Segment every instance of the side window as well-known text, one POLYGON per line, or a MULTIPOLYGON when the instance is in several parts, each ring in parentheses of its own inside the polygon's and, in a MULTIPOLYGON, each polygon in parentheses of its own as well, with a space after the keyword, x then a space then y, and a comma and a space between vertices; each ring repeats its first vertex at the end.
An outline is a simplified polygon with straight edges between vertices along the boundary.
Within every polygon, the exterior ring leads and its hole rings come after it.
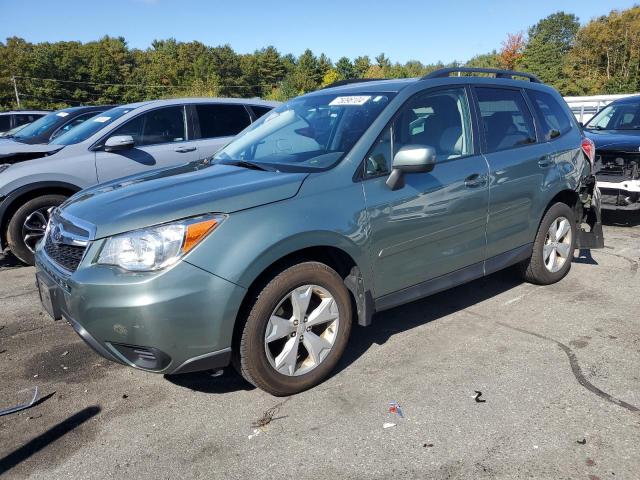
POLYGON ((257 106, 252 105, 251 108, 254 113, 256 117, 256 119, 261 117, 273 109, 271 107, 257 106))
POLYGON ((453 159, 466 155, 472 154, 472 133, 468 101, 464 87, 430 92, 413 97, 400 111, 392 122, 381 134, 368 154, 365 163, 365 176, 373 176, 390 172, 393 156, 402 146, 414 144, 430 146, 435 149, 437 161, 453 159))
POLYGON ((536 139, 532 116, 520 91, 514 90, 497 88, 477 87, 476 90, 487 147, 489 152, 503 150, 534 143, 536 139))
POLYGON ((230 136, 234 136, 250 124, 251 120, 249 114, 243 105, 205 104, 194 105, 199 121, 201 138, 210 138, 230 136))
POLYGON ((133 137, 136 146, 150 145, 183 141, 186 139, 184 117, 183 113, 184 109, 180 106, 175 106, 153 110, 139 116, 124 124, 111 134, 111 136, 122 135, 129 135, 133 137))
POLYGON ((11 116, 9 115, 0 115, 0 131, 5 131, 10 129, 11 127, 11 116))
POLYGON ((543 132, 542 133, 545 141, 553 139, 571 130, 572 126, 571 122, 563 108, 559 105, 557 100, 551 95, 547 93, 534 90, 527 90, 528 94, 539 116, 543 132))
POLYGON ((34 121, 39 118, 40 118, 41 115, 28 114, 19 114, 14 116, 14 125, 17 126, 23 125, 27 123, 30 123, 34 121))
POLYGON ((51 138, 55 138, 70 130, 76 126, 82 123, 86 120, 96 115, 96 112, 92 112, 90 113, 84 114, 77 117, 63 126, 58 130, 54 134, 51 138))

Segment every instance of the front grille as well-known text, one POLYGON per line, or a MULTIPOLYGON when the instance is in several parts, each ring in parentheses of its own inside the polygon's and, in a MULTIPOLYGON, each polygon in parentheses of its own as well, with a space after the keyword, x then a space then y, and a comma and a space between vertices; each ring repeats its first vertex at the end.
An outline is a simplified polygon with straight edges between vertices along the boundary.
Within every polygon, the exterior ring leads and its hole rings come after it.
POLYGON ((44 251, 51 260, 66 270, 72 272, 76 270, 83 257, 86 247, 54 243, 51 238, 51 235, 47 235, 44 247, 44 251))

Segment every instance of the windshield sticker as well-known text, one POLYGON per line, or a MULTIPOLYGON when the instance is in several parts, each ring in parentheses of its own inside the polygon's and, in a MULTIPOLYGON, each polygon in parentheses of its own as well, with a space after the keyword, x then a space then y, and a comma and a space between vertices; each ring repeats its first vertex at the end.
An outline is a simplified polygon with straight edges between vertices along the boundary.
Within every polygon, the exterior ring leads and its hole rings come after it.
POLYGON ((67 112, 58 112, 56 115, 60 117, 65 117, 69 115, 67 112))
POLYGON ((104 123, 110 120, 111 118, 112 117, 105 116, 101 116, 96 118, 92 121, 100 123, 104 123))
POLYGON ((337 97, 330 102, 329 105, 334 106, 361 106, 371 99, 370 95, 365 96, 345 96, 337 97))

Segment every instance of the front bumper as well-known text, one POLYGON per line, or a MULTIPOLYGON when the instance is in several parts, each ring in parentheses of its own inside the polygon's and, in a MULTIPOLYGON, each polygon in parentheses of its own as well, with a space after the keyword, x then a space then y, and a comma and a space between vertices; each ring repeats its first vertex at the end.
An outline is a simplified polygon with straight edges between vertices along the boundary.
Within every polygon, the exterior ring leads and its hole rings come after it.
POLYGON ((234 284, 183 261, 165 271, 141 274, 126 273, 113 267, 93 265, 82 268, 69 276, 58 268, 39 248, 36 253, 36 273, 43 298, 50 299, 49 309, 54 316, 66 319, 82 339, 100 355, 110 360, 144 370, 166 374, 184 373, 227 366, 230 362, 233 331, 236 317, 246 290, 234 284))
POLYGON ((619 182, 608 182, 598 180, 597 185, 601 192, 602 196, 602 210, 617 210, 636 211, 640 210, 640 180, 626 180, 619 182))

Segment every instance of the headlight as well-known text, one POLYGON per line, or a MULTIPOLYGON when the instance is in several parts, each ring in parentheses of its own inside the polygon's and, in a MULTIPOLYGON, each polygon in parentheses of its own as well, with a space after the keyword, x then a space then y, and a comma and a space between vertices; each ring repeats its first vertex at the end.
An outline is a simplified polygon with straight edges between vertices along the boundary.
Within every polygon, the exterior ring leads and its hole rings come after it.
POLYGON ((192 249, 218 226, 226 217, 222 215, 207 215, 133 231, 108 238, 100 253, 97 264, 115 265, 129 271, 150 271, 162 269, 175 263, 184 255, 192 249))

